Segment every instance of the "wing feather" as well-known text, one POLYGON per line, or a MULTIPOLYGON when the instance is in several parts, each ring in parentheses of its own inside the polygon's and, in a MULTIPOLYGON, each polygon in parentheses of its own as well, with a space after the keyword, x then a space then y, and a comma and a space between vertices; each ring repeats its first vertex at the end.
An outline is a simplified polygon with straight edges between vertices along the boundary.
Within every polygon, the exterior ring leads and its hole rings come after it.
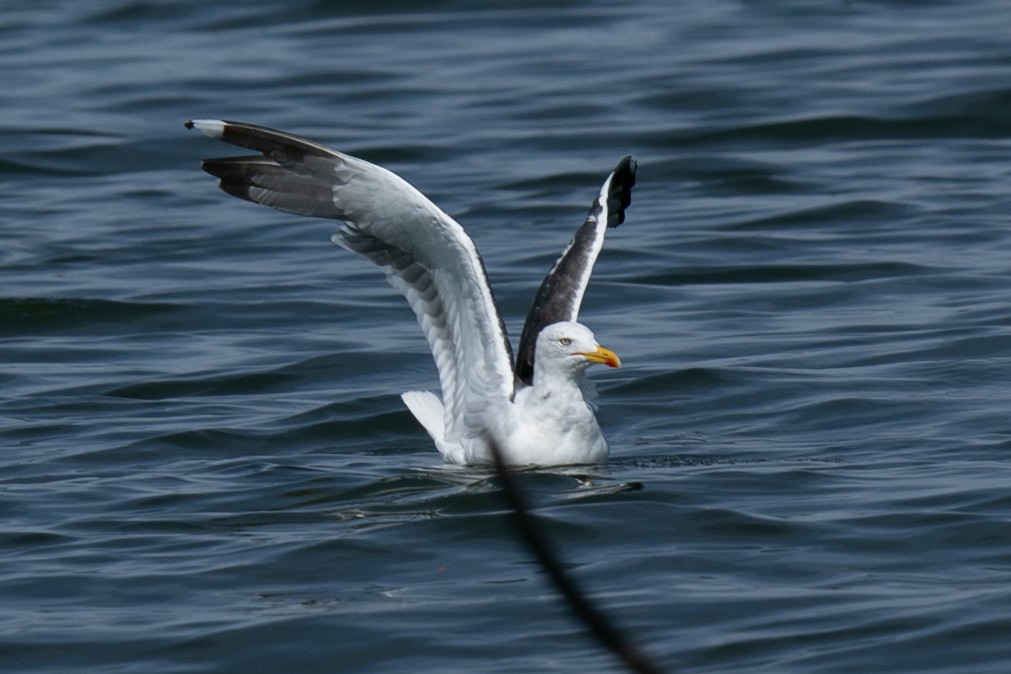
POLYGON ((596 260, 602 247, 607 229, 616 227, 624 222, 625 212, 631 201, 631 190, 634 185, 637 164, 631 156, 625 156, 604 182, 598 195, 592 204, 586 219, 542 282, 526 319, 519 343, 515 371, 517 381, 527 385, 532 383, 534 364, 534 348, 538 334, 546 326, 556 322, 577 320, 580 306, 596 260))
POLYGON ((512 397, 514 380, 511 348, 489 284, 484 264, 472 240, 459 224, 403 179, 383 168, 287 133, 245 123, 199 119, 186 125, 227 143, 261 152, 257 155, 204 160, 203 169, 218 178, 221 190, 240 198, 298 215, 337 219, 345 223, 332 240, 367 258, 384 270, 391 285, 406 297, 428 341, 439 373, 447 419, 446 439, 452 441, 474 432, 475 422, 468 417, 483 410, 491 399, 512 397))

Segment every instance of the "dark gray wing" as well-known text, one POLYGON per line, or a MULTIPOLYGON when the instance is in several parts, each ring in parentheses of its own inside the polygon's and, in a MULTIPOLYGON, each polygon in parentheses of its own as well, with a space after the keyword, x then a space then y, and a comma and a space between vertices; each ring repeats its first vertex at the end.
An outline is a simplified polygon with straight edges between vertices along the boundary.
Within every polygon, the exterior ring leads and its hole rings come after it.
POLYGON ((628 155, 621 160, 605 181, 598 196, 591 206, 587 218, 541 284, 527 317, 520 340, 515 369, 516 380, 528 385, 532 383, 534 363, 534 348, 538 334, 546 326, 559 321, 575 321, 597 257, 602 247, 607 228, 616 227, 624 222, 625 212, 631 201, 631 190, 635 183, 636 161, 628 155))
POLYGON ((193 120, 185 125, 212 137, 262 154, 204 160, 203 169, 220 180, 220 188, 233 196, 295 214, 341 220, 346 224, 333 237, 335 242, 366 257, 385 271, 389 282, 407 298, 428 341, 439 372, 447 421, 446 439, 451 442, 467 431, 467 415, 494 399, 510 399, 514 390, 513 365, 509 343, 478 250, 460 225, 409 184, 391 171, 290 134, 249 124, 216 120, 193 120))

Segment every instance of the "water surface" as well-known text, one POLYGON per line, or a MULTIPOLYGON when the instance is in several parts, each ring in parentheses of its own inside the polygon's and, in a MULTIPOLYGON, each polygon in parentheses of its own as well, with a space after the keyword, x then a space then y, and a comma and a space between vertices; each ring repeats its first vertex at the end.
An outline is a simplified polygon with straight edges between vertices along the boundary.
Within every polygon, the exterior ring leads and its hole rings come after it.
POLYGON ((996 672, 1010 670, 1011 386, 1011 116, 1011 12, 1002 2, 637 2, 254 2, 225 5, 121 1, 16 3, 0 17, 0 57, 6 92, 0 147, 0 521, 0 670, 23 672, 561 672, 620 671, 572 620, 516 539, 495 481, 481 471, 446 467, 398 398, 401 391, 436 386, 434 367, 411 314, 374 269, 328 242, 334 223, 292 217, 230 199, 199 171, 199 158, 234 151, 182 128, 192 116, 239 119, 290 130, 382 164, 410 180, 466 226, 482 251, 510 330, 516 336, 536 286, 583 216, 605 173, 626 153, 639 159, 639 179, 625 225, 611 233, 580 316, 626 367, 594 373, 613 459, 603 467, 522 474, 521 483, 575 576, 663 666, 683 672, 996 672))

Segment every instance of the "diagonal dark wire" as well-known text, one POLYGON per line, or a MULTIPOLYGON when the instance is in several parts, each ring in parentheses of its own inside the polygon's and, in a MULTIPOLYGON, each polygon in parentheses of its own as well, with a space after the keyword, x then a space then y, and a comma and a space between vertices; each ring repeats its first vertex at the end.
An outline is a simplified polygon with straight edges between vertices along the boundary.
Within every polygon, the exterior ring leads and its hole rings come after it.
POLYGON ((628 666, 629 670, 638 674, 661 674, 661 670, 633 647, 607 617, 596 608, 567 575, 539 529, 525 502, 522 494, 504 461, 499 447, 492 441, 491 446, 494 463, 504 496, 513 510, 518 528, 527 546, 547 572, 552 582, 581 621, 588 627, 595 637, 628 666))

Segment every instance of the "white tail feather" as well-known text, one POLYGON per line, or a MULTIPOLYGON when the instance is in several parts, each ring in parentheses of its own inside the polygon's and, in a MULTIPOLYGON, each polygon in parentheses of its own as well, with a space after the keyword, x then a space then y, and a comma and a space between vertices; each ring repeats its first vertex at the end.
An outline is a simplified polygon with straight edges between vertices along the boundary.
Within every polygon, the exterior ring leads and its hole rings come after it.
POLYGON ((411 391, 400 394, 403 402, 432 438, 441 453, 445 454, 445 430, 444 407, 442 402, 437 395, 429 391, 411 391))

